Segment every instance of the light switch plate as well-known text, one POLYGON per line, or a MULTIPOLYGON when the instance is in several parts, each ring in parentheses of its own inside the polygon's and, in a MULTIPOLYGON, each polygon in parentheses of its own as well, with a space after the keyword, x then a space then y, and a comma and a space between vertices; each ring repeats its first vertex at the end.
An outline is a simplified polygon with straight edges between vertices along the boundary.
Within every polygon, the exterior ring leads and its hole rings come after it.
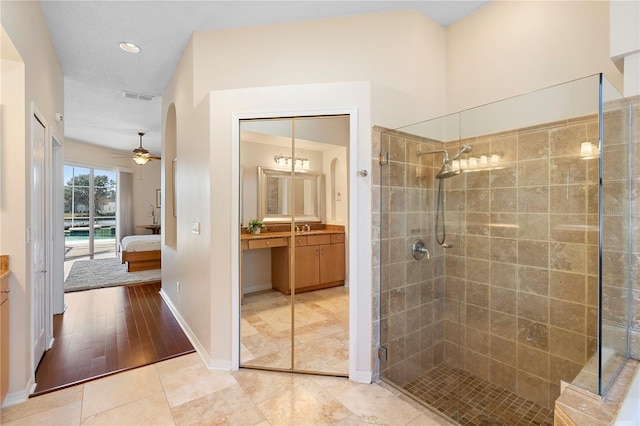
POLYGON ((192 225, 192 232, 193 234, 198 235, 200 234, 200 222, 198 221, 194 221, 192 225))

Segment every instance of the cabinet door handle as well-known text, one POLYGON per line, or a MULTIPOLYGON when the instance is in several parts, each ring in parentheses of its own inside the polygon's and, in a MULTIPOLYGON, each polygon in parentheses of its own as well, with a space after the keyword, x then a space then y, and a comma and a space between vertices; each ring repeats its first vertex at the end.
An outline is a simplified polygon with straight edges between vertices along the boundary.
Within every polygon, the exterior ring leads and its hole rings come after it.
POLYGON ((316 256, 319 256, 319 249, 316 249, 316 256))
POLYGON ((5 293, 10 293, 11 289, 9 288, 7 288, 2 291, 5 293))
POLYGON ((323 249, 325 248, 321 249, 321 255, 324 256, 325 254, 325 249, 323 249))

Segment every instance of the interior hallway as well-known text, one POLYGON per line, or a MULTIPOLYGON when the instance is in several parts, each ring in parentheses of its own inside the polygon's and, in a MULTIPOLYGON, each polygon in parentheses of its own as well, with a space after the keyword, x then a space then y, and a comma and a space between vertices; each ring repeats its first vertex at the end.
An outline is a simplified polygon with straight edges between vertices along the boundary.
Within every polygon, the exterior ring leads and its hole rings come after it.
POLYGON ((444 425, 448 424, 418 404, 385 385, 353 383, 343 378, 303 375, 244 369, 234 372, 211 371, 206 368, 197 354, 193 353, 33 398, 22 404, 2 409, 1 423, 5 425, 24 424, 50 425, 135 424, 159 425, 208 424, 256 425, 295 424, 306 425, 329 424, 354 425, 373 424, 408 425, 444 425))

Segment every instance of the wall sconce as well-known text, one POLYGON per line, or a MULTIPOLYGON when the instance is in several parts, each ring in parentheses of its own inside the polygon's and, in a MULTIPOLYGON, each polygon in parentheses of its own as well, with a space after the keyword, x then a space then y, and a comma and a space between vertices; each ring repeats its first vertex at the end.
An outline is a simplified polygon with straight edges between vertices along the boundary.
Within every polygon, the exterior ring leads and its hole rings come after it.
POLYGON ((593 146, 590 142, 583 142, 582 144, 581 142, 580 156, 584 159, 591 159, 599 157, 599 152, 598 148, 593 146))
MULTIPOLYGON (((310 162, 308 158, 304 157, 299 157, 297 156, 293 159, 294 163, 294 168, 300 170, 309 170, 310 162)), ((286 156, 281 153, 281 154, 274 156, 274 161, 278 167, 289 167, 289 161, 293 158, 290 156, 286 156)))

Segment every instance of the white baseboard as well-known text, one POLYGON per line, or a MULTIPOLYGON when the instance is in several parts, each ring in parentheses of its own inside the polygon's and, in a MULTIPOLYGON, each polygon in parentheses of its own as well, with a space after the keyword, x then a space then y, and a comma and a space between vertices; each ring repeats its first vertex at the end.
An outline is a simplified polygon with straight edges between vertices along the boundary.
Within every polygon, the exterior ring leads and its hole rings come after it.
POLYGON ((161 289, 160 294, 163 299, 171 311, 189 340, 196 350, 197 353, 207 368, 212 370, 231 371, 231 363, 227 360, 217 360, 209 358, 207 350, 202 346, 197 338, 177 309, 163 289, 161 289))
POLYGON ((350 380, 360 383, 368 384, 372 383, 372 372, 370 371, 356 370, 356 372, 355 377, 350 377, 350 380))
POLYGON ((165 289, 160 289, 160 295, 167 305, 178 322, 178 323, 198 354, 206 365, 208 365, 208 353, 206 349, 202 346, 197 338, 168 296, 164 290, 165 289))
POLYGON ((264 283, 260 284, 248 285, 244 287, 244 294, 252 293, 260 291, 268 290, 273 288, 271 283, 264 283))
POLYGON ((31 394, 35 391, 36 383, 33 382, 33 378, 31 378, 25 389, 15 392, 8 392, 2 404, 2 408, 4 408, 19 404, 24 402, 28 399, 30 394, 31 394))

